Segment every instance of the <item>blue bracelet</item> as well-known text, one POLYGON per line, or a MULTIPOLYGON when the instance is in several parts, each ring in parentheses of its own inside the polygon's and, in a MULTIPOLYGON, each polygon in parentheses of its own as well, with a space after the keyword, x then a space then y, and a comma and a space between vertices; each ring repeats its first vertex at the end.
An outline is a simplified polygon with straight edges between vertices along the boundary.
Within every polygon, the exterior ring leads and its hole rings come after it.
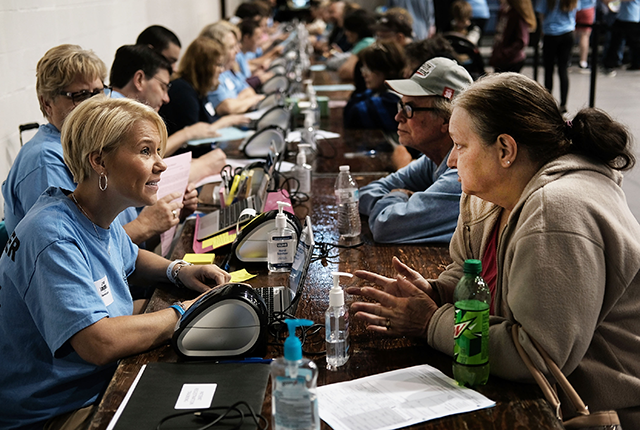
POLYGON ((178 313, 180 317, 184 315, 185 311, 185 309, 183 308, 181 303, 178 302, 173 304, 170 307, 176 310, 178 313))

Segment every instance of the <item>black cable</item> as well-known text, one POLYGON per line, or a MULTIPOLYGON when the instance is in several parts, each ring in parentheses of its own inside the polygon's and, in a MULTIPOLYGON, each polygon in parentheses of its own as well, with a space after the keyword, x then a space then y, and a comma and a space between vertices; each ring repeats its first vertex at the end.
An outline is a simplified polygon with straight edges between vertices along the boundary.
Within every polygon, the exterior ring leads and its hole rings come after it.
POLYGON ((314 257, 313 255, 312 262, 313 262, 325 259, 330 260, 339 257, 342 251, 359 247, 365 243, 363 241, 353 244, 346 245, 344 244, 339 244, 317 241, 315 244, 315 248, 318 252, 314 252, 314 257), (335 249, 341 250, 336 255, 331 255, 331 252, 335 249))
MULTIPOLYGON (((206 430, 225 420, 239 420, 238 424, 232 427, 224 427, 232 429, 240 429, 244 422, 245 414, 238 406, 245 406, 248 410, 252 419, 260 430, 266 430, 268 427, 268 422, 266 418, 260 414, 256 414, 250 405, 244 401, 239 401, 230 406, 224 406, 214 407, 197 411, 192 410, 169 415, 161 419, 157 425, 155 430, 161 430, 161 426, 168 421, 175 418, 188 415, 193 415, 203 420, 212 419, 212 421, 203 426, 198 427, 193 430, 206 430), (223 411, 220 413, 214 411, 223 411), (235 414, 230 413, 235 412, 235 414)), ((224 423, 228 426, 230 424, 224 423)))

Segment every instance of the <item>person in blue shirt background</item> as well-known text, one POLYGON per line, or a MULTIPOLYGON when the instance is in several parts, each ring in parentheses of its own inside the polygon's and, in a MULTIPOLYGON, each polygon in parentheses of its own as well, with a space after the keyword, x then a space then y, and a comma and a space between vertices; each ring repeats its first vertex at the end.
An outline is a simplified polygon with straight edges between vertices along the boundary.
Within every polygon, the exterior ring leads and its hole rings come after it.
POLYGON ((383 43, 377 42, 358 53, 358 58, 362 64, 361 71, 367 90, 361 93, 353 93, 343 111, 345 128, 382 129, 386 132, 396 134, 398 122, 394 119, 397 113, 397 102, 401 99, 398 95, 390 91, 385 84, 385 80, 397 79, 401 78, 405 64, 402 48, 396 42, 389 42, 383 43))
POLYGON ((640 70, 640 0, 620 1, 620 8, 612 28, 610 44, 605 57, 604 66, 607 69, 613 69, 620 66, 620 60, 619 53, 624 40, 631 50, 631 64, 627 70, 640 70))
POLYGON ((173 263, 132 243, 116 217, 127 207, 153 205, 157 200, 158 181, 166 166, 162 158, 167 136, 164 122, 150 107, 126 98, 113 99, 100 96, 84 101, 66 118, 61 137, 65 161, 78 185, 74 189, 49 187, 14 230, 0 260, 0 386, 0 429, 41 429, 45 426, 56 428, 70 419, 86 426, 95 403, 108 384, 120 359, 163 344, 171 338, 176 322, 193 300, 156 312, 140 314, 140 304, 133 301, 129 289, 129 281, 153 284, 169 281, 198 292, 206 292, 213 286, 229 281, 231 276, 214 265, 194 266, 180 260, 173 263))
POLYGON ((579 8, 579 0, 537 0, 535 11, 543 15, 543 61, 545 73, 545 88, 551 93, 553 88, 553 75, 555 66, 557 65, 560 84, 560 109, 562 113, 566 113, 569 84, 568 68, 574 41, 574 33, 576 21, 576 13, 579 8))
POLYGON ((360 188, 360 213, 369 216, 369 224, 374 240, 383 243, 444 243, 450 241, 457 224, 461 191, 457 170, 447 167, 447 161, 453 146, 449 133, 449 120, 451 113, 451 100, 463 91, 473 82, 467 70, 450 59, 438 57, 427 61, 408 79, 386 81, 387 85, 394 91, 403 95, 397 113, 399 144, 420 150, 424 155, 393 174, 360 188))
POLYGON ((213 91, 209 92, 207 98, 215 110, 215 114, 221 116, 232 114, 245 113, 254 107, 265 95, 257 94, 254 89, 248 85, 242 74, 237 70, 236 55, 239 49, 238 44, 238 28, 226 21, 221 21, 207 26, 200 33, 200 37, 207 37, 216 41, 223 46, 225 53, 224 71, 220 74, 218 87, 213 91))

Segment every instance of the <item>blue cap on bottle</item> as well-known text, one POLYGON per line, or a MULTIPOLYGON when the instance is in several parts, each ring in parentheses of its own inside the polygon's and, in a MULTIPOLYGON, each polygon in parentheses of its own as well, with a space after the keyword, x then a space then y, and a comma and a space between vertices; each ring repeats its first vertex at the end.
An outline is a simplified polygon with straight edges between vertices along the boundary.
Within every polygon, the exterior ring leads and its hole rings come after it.
POLYGON ((313 326, 313 321, 302 319, 286 319, 285 322, 288 327, 289 335, 285 341, 284 346, 284 359, 292 361, 297 361, 302 359, 302 345, 296 334, 295 336, 296 327, 301 326, 313 326))

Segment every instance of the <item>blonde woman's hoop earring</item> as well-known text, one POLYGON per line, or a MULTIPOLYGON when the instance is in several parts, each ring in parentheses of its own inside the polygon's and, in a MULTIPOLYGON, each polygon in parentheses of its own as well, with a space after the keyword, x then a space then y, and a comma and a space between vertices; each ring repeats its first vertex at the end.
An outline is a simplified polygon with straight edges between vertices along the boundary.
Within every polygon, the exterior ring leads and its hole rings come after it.
POLYGON ((108 177, 103 173, 101 173, 99 179, 99 187, 101 191, 105 192, 108 186, 108 177), (104 178, 104 187, 102 184, 102 178, 104 178))

